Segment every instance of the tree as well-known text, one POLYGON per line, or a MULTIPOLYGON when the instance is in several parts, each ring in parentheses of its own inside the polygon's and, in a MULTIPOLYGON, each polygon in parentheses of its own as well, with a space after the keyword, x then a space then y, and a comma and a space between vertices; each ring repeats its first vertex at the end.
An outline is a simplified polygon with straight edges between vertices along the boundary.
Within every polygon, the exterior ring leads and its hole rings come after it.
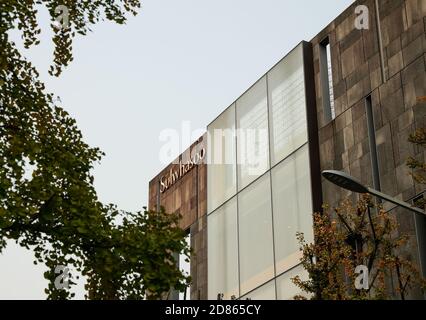
POLYGON ((133 214, 128 212, 124 214, 123 223, 118 226, 114 226, 109 238, 102 241, 92 245, 93 250, 90 254, 87 265, 82 272, 90 277, 87 287, 91 299, 101 299, 105 297, 109 299, 160 299, 166 296, 171 288, 183 292, 189 284, 190 278, 183 275, 181 271, 175 266, 177 262, 174 257, 175 252, 182 253, 188 260, 190 252, 185 240, 185 233, 178 225, 180 217, 178 214, 167 214, 162 207, 159 212, 145 210, 144 214, 139 213, 133 214))
MULTIPOLYGON (((426 184, 426 163, 415 158, 410 156, 407 160, 406 165, 412 170, 411 174, 416 182, 420 184, 426 184)), ((417 129, 414 133, 410 134, 408 141, 413 144, 419 147, 424 149, 426 146, 426 129, 422 127, 417 129)), ((418 205, 424 204, 423 202, 418 205)))
MULTIPOLYGON (((403 248, 407 241, 407 237, 403 236, 397 237, 397 225, 394 217, 380 208, 378 214, 371 213, 376 209, 368 196, 363 196, 355 208, 346 200, 332 213, 326 205, 324 213, 314 213, 314 224, 315 244, 307 244, 302 233, 297 234, 303 254, 302 263, 309 275, 309 280, 303 282, 299 276, 292 279, 295 284, 314 299, 384 299, 392 296, 390 278, 392 272, 396 277, 396 288, 395 292, 401 299, 405 299, 411 287, 417 286, 426 289, 426 281, 422 278, 417 269, 409 259, 403 255, 403 248), (368 290, 357 290, 353 284, 360 275, 355 273, 356 266, 366 265, 369 277, 368 290)), ((420 184, 426 184, 426 164, 422 161, 413 157, 409 157, 406 162, 415 181, 420 184)), ((408 141, 421 148, 426 147, 426 128, 418 128, 414 133, 410 134, 408 141)), ((417 206, 424 206, 425 202, 424 199, 418 201, 417 206)), ((299 300, 304 296, 297 296, 299 300)))
MULTIPOLYGON (((378 207, 378 214, 373 213, 374 205, 369 196, 364 195, 355 207, 347 200, 334 210, 334 219, 328 207, 324 206, 324 213, 314 213, 314 227, 315 243, 307 244, 300 232, 298 237, 303 255, 302 264, 308 273, 309 279, 304 281, 298 276, 292 279, 295 284, 313 299, 345 300, 350 299, 385 299, 390 298, 396 293, 401 299, 405 299, 410 289, 417 285, 424 287, 425 282, 411 261, 403 253, 402 249, 408 240, 406 236, 396 236, 397 224, 392 214, 378 207), (365 274, 356 274, 356 266, 365 266, 368 284, 363 288, 354 285, 365 274), (396 277, 395 292, 391 288, 390 278, 391 274, 396 277)), ((305 296, 297 296, 296 299, 305 299, 305 296)))
MULTIPOLYGON (((34 250, 37 263, 45 263, 50 269, 45 275, 50 282, 46 292, 50 299, 71 298, 70 289, 58 289, 55 283, 57 265, 71 265, 88 277, 88 297, 97 299, 142 298, 148 291, 147 298, 158 298, 172 286, 180 290, 190 280, 179 272, 171 251, 188 253, 183 233, 176 227, 178 216, 158 212, 146 211, 132 214, 119 211, 113 205, 104 205, 98 200, 91 173, 94 163, 100 161, 103 154, 98 148, 91 148, 84 142, 75 122, 63 108, 55 103, 52 94, 46 92, 44 84, 39 80, 39 73, 21 53, 9 36, 10 31, 18 29, 21 33, 25 48, 38 45, 40 31, 36 14, 43 4, 51 16, 51 26, 53 31, 54 55, 53 63, 49 71, 55 77, 72 61, 72 41, 77 34, 84 35, 89 31, 91 26, 105 19, 121 24, 125 24, 127 13, 135 14, 140 6, 139 0, 83 1, 61 0, 3 0, 0 4, 0 108, 0 253, 6 244, 6 239, 13 239, 23 247, 34 250), (121 219, 123 224, 117 224, 117 219, 121 219)), ((75 284, 72 277, 70 284, 75 284)))

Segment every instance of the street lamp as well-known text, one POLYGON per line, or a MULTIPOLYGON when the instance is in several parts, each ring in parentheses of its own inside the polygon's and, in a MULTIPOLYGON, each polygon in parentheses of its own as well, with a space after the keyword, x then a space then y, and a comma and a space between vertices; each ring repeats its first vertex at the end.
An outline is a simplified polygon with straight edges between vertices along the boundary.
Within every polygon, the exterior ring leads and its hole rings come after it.
POLYGON ((322 172, 323 177, 338 186, 353 192, 360 193, 368 193, 373 195, 377 197, 395 204, 409 210, 419 214, 426 215, 424 211, 416 207, 413 207, 408 203, 395 198, 363 185, 357 180, 353 177, 343 172, 334 170, 326 170, 322 172))

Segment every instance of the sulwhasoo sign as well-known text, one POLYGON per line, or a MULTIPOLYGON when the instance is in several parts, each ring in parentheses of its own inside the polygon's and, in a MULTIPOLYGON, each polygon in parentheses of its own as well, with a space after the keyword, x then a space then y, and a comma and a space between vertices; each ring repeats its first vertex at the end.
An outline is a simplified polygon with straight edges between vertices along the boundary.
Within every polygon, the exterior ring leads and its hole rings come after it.
POLYGON ((160 178, 160 193, 164 193, 166 191, 190 171, 203 160, 206 154, 205 148, 202 148, 192 157, 185 163, 179 162, 179 169, 175 171, 172 167, 167 175, 165 175, 160 178))

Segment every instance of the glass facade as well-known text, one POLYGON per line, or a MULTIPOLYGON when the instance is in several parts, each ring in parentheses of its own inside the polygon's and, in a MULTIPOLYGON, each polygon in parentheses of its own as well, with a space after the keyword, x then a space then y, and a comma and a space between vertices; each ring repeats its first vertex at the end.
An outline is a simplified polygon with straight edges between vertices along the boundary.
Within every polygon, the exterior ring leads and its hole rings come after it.
POLYGON ((210 299, 216 299, 219 293, 224 294, 224 299, 229 299, 233 296, 239 296, 238 263, 237 210, 237 202, 235 197, 208 216, 208 259, 209 263, 208 267, 215 272, 208 272, 208 295, 210 299))
POLYGON ((225 300, 232 297, 258 299, 290 299, 299 292, 290 279, 296 275, 303 276, 304 271, 300 264, 300 254, 295 232, 303 232, 308 241, 313 240, 311 190, 303 60, 303 47, 301 43, 284 58, 214 121, 208 127, 208 146, 210 161, 208 167, 208 194, 207 198, 208 220, 208 299, 217 299, 218 294, 223 294, 225 300))
POLYGON ((309 162, 308 145, 306 144, 272 169, 272 185, 273 201, 274 223, 274 229, 280 231, 274 233, 275 243, 275 249, 276 269, 278 274, 283 272, 293 267, 299 263, 300 255, 298 242, 295 236, 297 232, 303 232, 307 241, 313 241, 312 220, 312 207, 309 168, 309 162))
POLYGON ((211 139, 207 146, 207 151, 209 168, 207 175, 208 208, 208 212, 212 212, 216 208, 231 197, 236 194, 236 155, 235 122, 235 104, 233 104, 218 117, 208 128, 208 135, 211 139))
POLYGON ((265 76, 236 101, 237 144, 238 189, 239 190, 245 187, 265 172, 269 167, 269 160, 268 156, 269 152, 268 139, 268 115, 266 77, 265 76))
POLYGON ((304 88, 304 78, 302 48, 300 45, 295 51, 275 66, 268 74, 268 96, 270 107, 270 128, 271 146, 272 150, 271 155, 272 165, 275 165, 301 146, 306 143, 307 139, 306 108, 306 104, 304 88))
POLYGON ((239 241, 240 273, 240 289, 242 295, 265 282, 273 278, 274 274, 273 242, 272 229, 272 211, 270 189, 270 179, 269 174, 266 174, 238 194, 239 241))

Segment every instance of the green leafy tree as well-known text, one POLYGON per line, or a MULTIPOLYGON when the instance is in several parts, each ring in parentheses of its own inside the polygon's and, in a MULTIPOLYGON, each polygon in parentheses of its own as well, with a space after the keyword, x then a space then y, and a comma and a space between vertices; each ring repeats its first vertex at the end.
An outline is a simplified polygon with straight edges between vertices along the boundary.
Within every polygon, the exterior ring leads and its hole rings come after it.
POLYGON ((114 225, 108 237, 101 242, 97 239, 98 243, 92 245, 92 251, 87 253, 89 257, 87 266, 83 270, 83 274, 89 275, 89 280, 87 287, 90 299, 101 299, 105 297, 109 299, 164 299, 172 288, 183 292, 189 284, 190 278, 183 275, 181 271, 176 267, 177 262, 174 257, 175 252, 183 253, 188 260, 190 252, 185 240, 185 233, 178 225, 180 217, 178 214, 167 214, 163 208, 158 212, 145 210, 145 213, 114 212, 121 215, 123 222, 118 225, 114 225))
MULTIPOLYGON (((355 207, 347 199, 331 213, 329 207, 324 207, 324 213, 314 213, 314 225, 315 243, 306 243, 302 234, 298 234, 302 252, 302 264, 309 274, 308 280, 303 280, 298 276, 292 279, 295 284, 313 299, 326 300, 376 299, 388 299, 396 295, 405 300, 410 289, 416 286, 424 287, 425 283, 416 268, 407 256, 402 253, 408 237, 403 236, 396 236, 397 224, 392 214, 379 208, 378 214, 373 214, 374 206, 369 196, 363 196, 355 207), (368 271, 368 287, 361 289, 356 287, 355 282, 360 274, 355 273, 356 267, 360 265, 367 267, 368 271), (397 279, 393 289, 389 280, 392 274, 397 279)), ((307 299, 302 294, 295 299, 307 299)))
MULTIPOLYGON (((20 31, 25 49, 38 44, 40 31, 37 19, 37 11, 45 6, 50 14, 54 48, 54 60, 49 72, 56 77, 72 60, 72 41, 77 34, 84 35, 89 31, 91 26, 102 20, 108 20, 121 24, 125 24, 127 14, 135 14, 140 6, 139 0, 102 0, 98 1, 50 0, 1 0, 0 5, 0 225, 0 252, 4 249, 7 239, 13 239, 22 247, 34 250, 37 263, 45 263, 49 269, 44 276, 51 281, 46 289, 49 299, 64 299, 72 297, 69 289, 58 289, 55 285, 57 265, 72 266, 87 277, 88 298, 98 299, 159 298, 172 287, 182 290, 189 280, 178 270, 172 252, 189 253, 183 234, 177 227, 178 216, 159 212, 146 211, 132 214, 118 211, 114 206, 102 204, 98 199, 91 174, 94 165, 104 154, 97 148, 91 148, 84 141, 76 123, 62 107, 56 104, 52 94, 47 93, 36 69, 21 53, 8 34, 15 29, 20 31)), ((75 278, 71 278, 70 285, 75 284, 75 278)))

